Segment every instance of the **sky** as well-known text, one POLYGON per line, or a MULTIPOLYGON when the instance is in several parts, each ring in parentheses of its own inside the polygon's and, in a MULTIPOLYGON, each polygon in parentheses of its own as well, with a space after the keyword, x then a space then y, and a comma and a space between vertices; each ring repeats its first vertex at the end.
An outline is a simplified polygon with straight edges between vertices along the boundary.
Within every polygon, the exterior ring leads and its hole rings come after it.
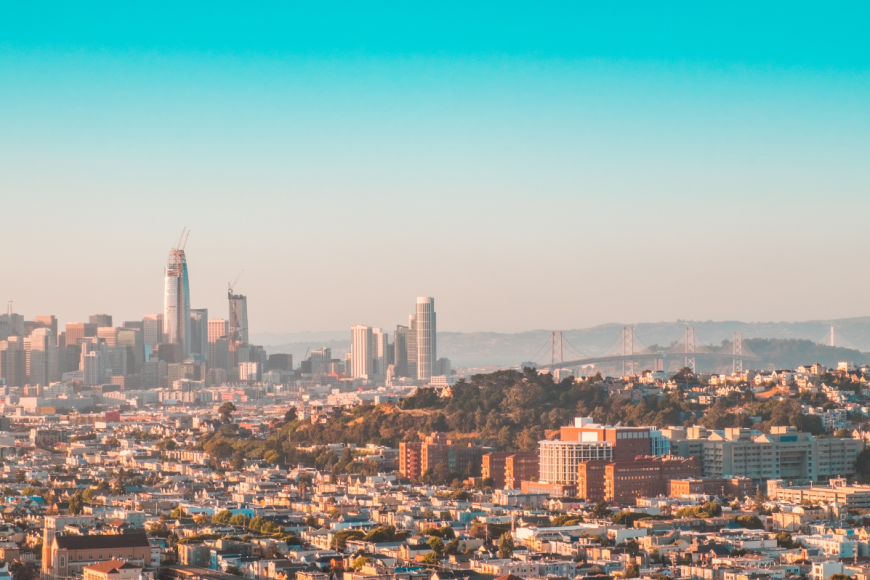
POLYGON ((870 46, 864 27, 870 8, 866 3, 651 3, 379 2, 257 3, 6 3, 0 4, 0 228, 5 242, 0 257, 0 299, 24 315, 55 314, 63 324, 105 311, 121 322, 162 310, 163 268, 184 227, 191 231, 187 246, 192 306, 226 318, 226 284, 240 275, 235 291, 247 294, 251 332, 294 332, 344 329, 358 323, 389 328, 406 321, 417 296, 435 296, 439 330, 511 332, 683 319, 765 321, 825 319, 870 315, 867 223, 870 211, 870 46))

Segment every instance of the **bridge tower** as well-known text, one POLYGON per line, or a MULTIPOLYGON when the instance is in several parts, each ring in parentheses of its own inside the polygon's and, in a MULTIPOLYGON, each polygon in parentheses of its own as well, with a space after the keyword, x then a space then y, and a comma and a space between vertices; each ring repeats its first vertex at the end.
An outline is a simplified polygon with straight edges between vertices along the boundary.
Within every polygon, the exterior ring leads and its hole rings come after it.
POLYGON ((551 336, 551 365, 555 365, 557 362, 561 364, 563 361, 562 338, 562 331, 552 331, 551 336))
POLYGON ((623 331, 622 344, 623 342, 623 376, 633 376, 635 373, 635 361, 625 358, 634 354, 633 349, 634 343, 632 326, 624 326, 623 331))
POLYGON ((738 356, 742 356, 742 336, 740 331, 736 331, 733 333, 732 346, 732 353, 735 357, 733 360, 732 373, 743 373, 743 362, 742 358, 735 358, 738 356))
POLYGON ((696 367, 694 353, 695 355, 695 335, 694 328, 686 326, 685 347, 685 366, 691 369, 692 373, 695 373, 696 367))

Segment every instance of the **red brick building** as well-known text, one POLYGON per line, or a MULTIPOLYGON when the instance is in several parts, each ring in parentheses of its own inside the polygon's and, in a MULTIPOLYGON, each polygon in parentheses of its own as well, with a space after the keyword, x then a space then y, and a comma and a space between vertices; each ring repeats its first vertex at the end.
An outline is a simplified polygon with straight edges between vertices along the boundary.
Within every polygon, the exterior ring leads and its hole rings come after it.
POLYGON ((573 426, 561 427, 560 432, 560 441, 590 441, 611 442, 613 446, 613 461, 631 460, 640 455, 649 455, 652 451, 651 446, 650 429, 646 427, 618 427, 595 424, 590 417, 577 417, 573 426))
POLYGON ((539 456, 537 452, 518 452, 507 457, 505 463, 505 488, 512 489, 516 489, 520 487, 522 481, 530 480, 538 476, 539 468, 539 456))
POLYGON ((697 458, 686 458, 670 456, 641 456, 627 461, 593 461, 581 462, 578 466, 578 493, 587 499, 596 501, 605 500, 621 503, 633 503, 636 498, 664 495, 668 493, 668 482, 673 479, 699 478, 701 473, 701 466, 697 458))
POLYGON ((604 482, 605 468, 610 462, 606 460, 595 460, 578 463, 578 469, 577 488, 578 496, 593 501, 600 501, 605 499, 605 487, 604 482))
POLYGON ((445 433, 433 432, 424 442, 400 443, 399 456, 399 470, 402 475, 414 480, 420 479, 423 473, 441 463, 445 464, 449 472, 463 474, 467 472, 474 473, 481 461, 483 447, 471 445, 465 446, 452 444, 445 433))
POLYGON ((534 452, 492 452, 482 456, 481 474, 483 478, 492 478, 494 489, 516 489, 522 480, 528 480, 538 475, 538 454, 534 452))

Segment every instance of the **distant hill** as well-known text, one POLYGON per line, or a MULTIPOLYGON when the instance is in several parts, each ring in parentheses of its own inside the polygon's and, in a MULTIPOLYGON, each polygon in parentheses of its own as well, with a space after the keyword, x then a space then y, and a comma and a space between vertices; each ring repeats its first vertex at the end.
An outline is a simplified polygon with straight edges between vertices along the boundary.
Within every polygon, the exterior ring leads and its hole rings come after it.
MULTIPOLYGON (((685 321, 635 324, 634 329, 635 341, 647 346, 665 346, 683 341, 686 326, 694 327, 697 344, 719 346, 732 339, 734 331, 741 332, 745 344, 763 359, 751 366, 761 368, 781 368, 816 362, 832 366, 842 359, 852 362, 870 362, 870 357, 862 352, 870 351, 870 317, 799 322, 772 322, 762 323, 731 321, 685 321), (829 342, 830 326, 834 327, 835 348, 822 344, 829 342), (754 343, 750 339, 767 339, 767 343, 754 343)), ((495 365, 509 367, 532 359, 537 353, 539 361, 550 361, 547 346, 551 330, 535 330, 518 333, 475 332, 471 333, 438 332, 438 357, 448 357, 455 367, 495 365)), ((342 358, 350 348, 349 331, 340 331, 273 335, 261 334, 252 336, 254 342, 265 344, 268 352, 290 352, 298 362, 308 348, 332 347, 335 358, 342 358)), ((570 346, 588 356, 601 355, 620 341, 623 324, 612 323, 584 329, 562 330, 566 361, 570 346)))

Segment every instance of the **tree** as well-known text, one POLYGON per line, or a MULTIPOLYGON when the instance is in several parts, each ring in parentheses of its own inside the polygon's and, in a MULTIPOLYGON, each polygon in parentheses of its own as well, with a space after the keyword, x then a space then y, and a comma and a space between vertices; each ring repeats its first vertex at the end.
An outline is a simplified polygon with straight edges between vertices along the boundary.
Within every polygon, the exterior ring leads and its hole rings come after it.
POLYGON ((427 542, 430 547, 432 551, 439 555, 443 554, 445 547, 443 540, 439 537, 433 536, 427 542))
POLYGON ((353 570, 357 572, 361 571, 364 566, 373 560, 369 557, 357 557, 352 563, 350 567, 353 570))
POLYGON ((221 510, 212 517, 212 524, 217 525, 228 524, 233 516, 232 512, 229 510, 221 510))
POLYGON ((252 530, 259 531, 263 521, 259 516, 256 516, 248 522, 247 527, 252 530))
POLYGON ((246 526, 249 518, 244 514, 236 514, 230 518, 229 523, 235 526, 246 526))
POLYGON ((219 406, 218 412, 221 417, 222 423, 230 423, 232 419, 231 414, 237 410, 236 406, 232 402, 228 401, 219 406))
POLYGON ((428 553, 422 558, 422 563, 429 565, 435 565, 439 564, 440 560, 439 554, 433 551, 428 553))
POLYGON ((736 518, 736 523, 742 527, 746 529, 764 529, 764 524, 757 516, 753 515, 744 515, 736 518))
POLYGON ((603 518, 608 517, 613 513, 608 507, 608 505, 606 501, 603 500, 596 503, 593 508, 591 515, 596 518, 603 518))
POLYGON ((836 573, 838 574, 834 574, 828 579, 831 580, 852 580, 852 577, 848 575, 841 573, 836 573))
POLYGON ((284 416, 284 421, 289 423, 297 420, 297 411, 295 407, 290 407, 284 416))
POLYGON ((499 558, 511 558, 513 554, 514 544, 512 536, 510 532, 504 532, 499 539, 498 550, 498 554, 499 558))
POLYGON ((277 533, 282 531, 282 527, 272 521, 264 521, 260 527, 260 533, 268 535, 277 533))
POLYGON ((790 533, 786 531, 784 531, 777 533, 775 537, 778 546, 787 549, 793 549, 801 546, 800 542, 794 542, 790 533))
POLYGON ((81 492, 77 492, 69 499, 69 506, 68 510, 69 514, 73 515, 77 515, 81 514, 83 510, 84 502, 81 492))
POLYGON ((625 567, 624 578, 637 578, 640 576, 639 569, 638 565, 634 563, 630 563, 625 567))
POLYGON ((364 536, 363 532, 359 530, 341 530, 333 535, 330 545, 331 548, 342 551, 346 548, 346 542, 349 540, 355 540, 362 539, 364 536))
POLYGON ((171 511, 169 515, 172 518, 180 518, 184 516, 184 511, 179 507, 177 507, 171 511))

